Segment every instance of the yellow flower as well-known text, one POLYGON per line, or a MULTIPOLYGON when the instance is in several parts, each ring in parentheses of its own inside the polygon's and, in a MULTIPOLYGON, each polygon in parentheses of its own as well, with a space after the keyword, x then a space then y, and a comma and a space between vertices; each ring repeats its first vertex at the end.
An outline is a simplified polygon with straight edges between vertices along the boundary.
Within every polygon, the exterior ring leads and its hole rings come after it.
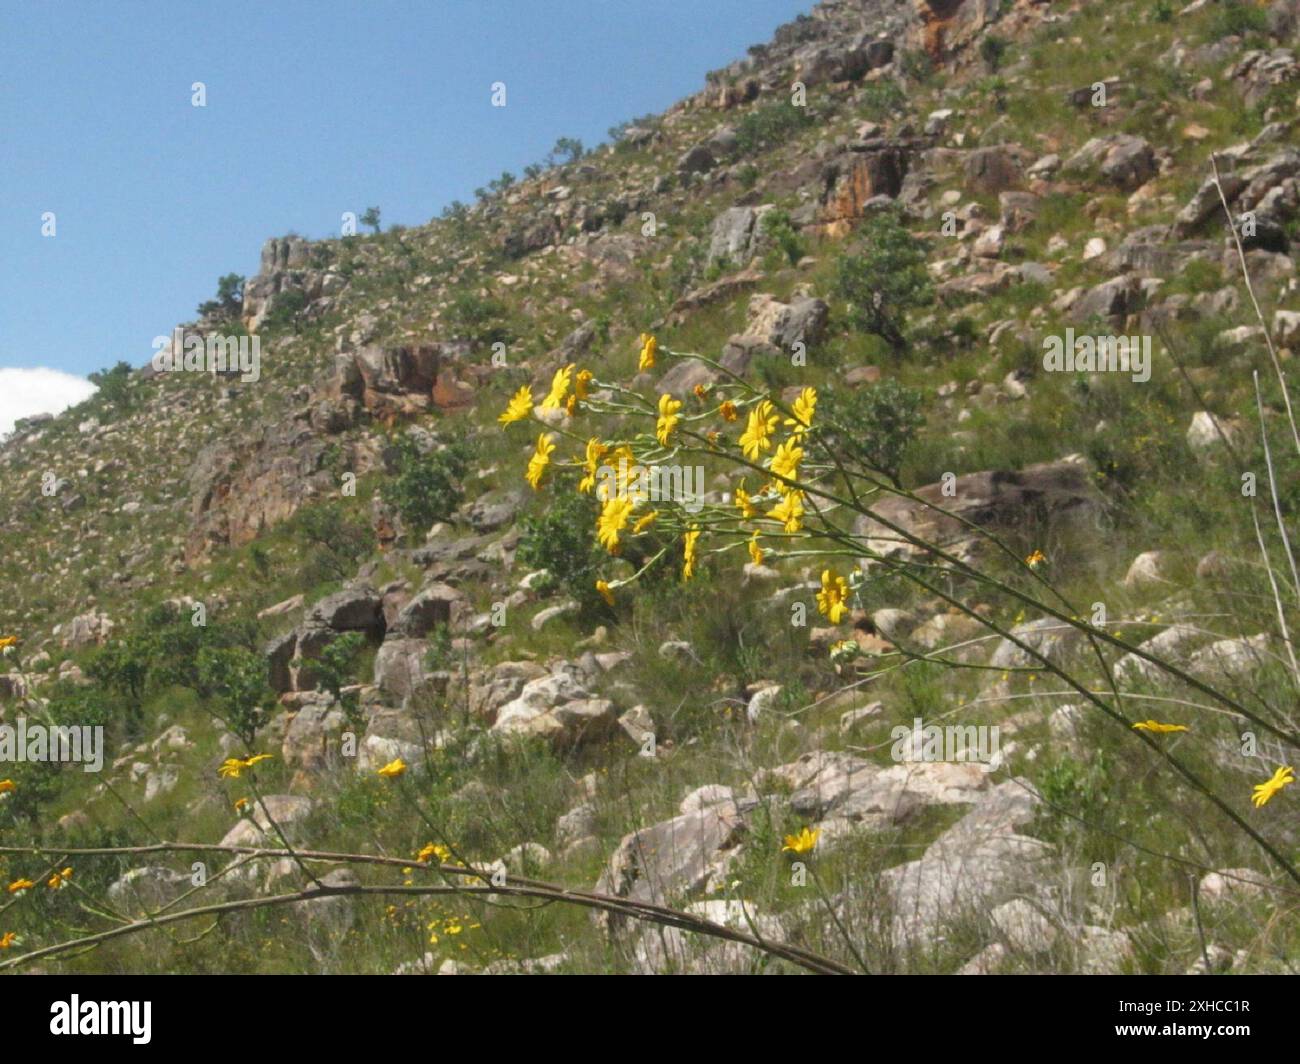
POLYGON ((666 393, 660 396, 658 407, 658 417, 656 425, 656 437, 661 445, 667 446, 672 432, 680 419, 677 413, 683 405, 681 401, 673 399, 671 395, 666 393))
POLYGON ((1254 786, 1252 800, 1256 808, 1262 807, 1276 794, 1286 786, 1295 781, 1294 770, 1290 765, 1278 768, 1272 777, 1264 783, 1254 786))
POLYGON ((745 432, 741 436, 739 441, 746 459, 756 460, 771 447, 771 436, 775 429, 778 419, 770 402, 765 399, 760 402, 756 408, 750 411, 745 432))
POLYGON ((848 609, 846 601, 848 592, 846 581, 829 570, 824 570, 821 576, 822 590, 817 594, 816 599, 819 611, 834 624, 840 623, 848 609))
POLYGON ((639 358, 638 371, 643 372, 654 367, 657 348, 657 341, 654 336, 642 333, 640 337, 641 348, 639 358))
POLYGON ((577 399, 583 400, 587 399, 590 384, 594 377, 593 373, 589 370, 583 369, 576 376, 574 380, 574 393, 577 399))
POLYGON ((17 786, 12 779, 0 780, 0 794, 5 794, 13 791, 17 789, 17 786))
POLYGON ((640 534, 652 525, 658 517, 658 511, 652 511, 638 519, 635 523, 632 530, 633 534, 640 534))
POLYGON ((758 511, 752 502, 752 498, 745 489, 743 479, 741 483, 737 488, 735 495, 735 503, 743 519, 751 518, 757 515, 758 511))
POLYGON ((526 480, 534 490, 538 490, 541 479, 550 461, 550 456, 555 447, 550 434, 544 433, 538 436, 535 452, 530 458, 525 476, 526 480))
POLYGON ((813 420, 817 401, 816 389, 806 386, 791 407, 795 418, 788 418, 783 421, 785 425, 792 428, 792 437, 796 439, 804 434, 811 425, 813 420))
POLYGON ((571 363, 555 371, 550 391, 541 404, 541 409, 557 409, 561 408, 569 388, 571 374, 575 365, 571 363))
POLYGON ((703 384, 696 384, 692 390, 696 398, 702 400, 706 398, 709 389, 703 384))
POLYGON ((218 773, 221 778, 240 778, 243 771, 250 769, 262 761, 271 759, 274 755, 266 754, 259 754, 246 759, 228 758, 219 766, 218 773))
POLYGON ((15 932, 11 931, 0 937, 0 949, 10 949, 20 941, 15 932))
POLYGON ((603 502, 607 501, 611 494, 618 496, 626 496, 631 483, 639 468, 634 455, 629 446, 621 445, 611 453, 606 454, 605 463, 614 474, 615 482, 612 486, 604 476, 597 485, 595 495, 603 502))
POLYGON ((589 493, 595 488, 597 468, 600 461, 610 449, 597 438, 593 437, 586 443, 586 456, 584 466, 586 474, 579 483, 578 490, 583 493, 589 493))
POLYGON ((7 888, 8 893, 18 895, 35 886, 34 882, 28 879, 20 878, 10 883, 7 888))
POLYGON ((595 582, 595 587, 606 603, 611 607, 615 605, 615 600, 609 585, 607 581, 600 579, 595 582))
POLYGON ((801 493, 797 492, 790 492, 772 509, 768 511, 768 516, 783 523, 784 530, 788 533, 796 533, 801 529, 804 512, 801 493))
POLYGON ((64 889, 72 877, 73 871, 70 867, 54 873, 47 882, 48 888, 52 890, 64 889))
POLYGON ((617 554, 619 546, 619 534, 626 525, 630 517, 632 509, 632 501, 625 497, 616 497, 605 502, 597 523, 598 541, 612 554, 617 554))
POLYGON ((792 852, 798 855, 806 854, 812 851, 816 844, 820 833, 820 829, 811 830, 805 826, 798 835, 785 835, 784 840, 783 852, 792 852))
POLYGON ((757 566, 762 566, 764 559, 764 553, 759 544, 759 534, 756 529, 752 535, 748 543, 748 551, 753 564, 757 566))
POLYGON ((1036 568, 1047 561, 1046 557, 1041 550, 1035 549, 1025 560, 1026 564, 1032 569, 1036 568))
POLYGON ((690 580, 694 574, 697 557, 697 542, 701 534, 700 530, 694 528, 686 532, 684 539, 684 551, 683 580, 690 580))
POLYGON ((241 814, 247 809, 249 802, 248 797, 241 797, 234 802, 234 809, 241 814))
MULTIPOLYGON (((776 476, 792 480, 798 477, 798 466, 804 454, 803 449, 797 446, 793 438, 778 446, 770 465, 770 470, 776 476)), ((782 484, 777 485, 782 490, 789 490, 782 484)))
POLYGON ((446 846, 439 844, 429 843, 422 848, 417 855, 417 860, 423 863, 426 863, 435 858, 441 863, 447 862, 452 856, 451 851, 446 846))
POLYGON ((1150 720, 1136 723, 1132 725, 1133 729, 1146 731, 1161 734, 1179 732, 1185 732, 1189 730, 1188 726, 1173 724, 1163 723, 1148 719, 1150 720))
POLYGON ((726 400, 720 405, 719 410, 720 415, 728 422, 735 422, 739 416, 735 403, 730 400, 726 400))
POLYGON ((407 769, 405 762, 399 757, 377 770, 377 774, 384 778, 391 779, 399 777, 405 773, 407 769))
POLYGON ((523 386, 512 397, 505 411, 497 419, 503 426, 511 423, 525 419, 531 414, 533 404, 530 390, 528 386, 523 386))

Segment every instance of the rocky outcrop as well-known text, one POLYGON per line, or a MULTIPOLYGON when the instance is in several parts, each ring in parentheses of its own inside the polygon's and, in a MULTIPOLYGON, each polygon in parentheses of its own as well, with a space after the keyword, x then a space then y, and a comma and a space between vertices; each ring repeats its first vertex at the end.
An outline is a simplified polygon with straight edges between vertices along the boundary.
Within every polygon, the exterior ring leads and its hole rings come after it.
MULTIPOLYGON (((1055 534, 1096 532, 1104 511, 1104 502, 1093 484, 1090 467, 1081 456, 1070 456, 1055 462, 1032 465, 1020 471, 991 471, 964 475, 951 481, 946 494, 943 482, 915 489, 919 502, 891 494, 871 508, 878 519, 860 515, 855 526, 871 552, 914 560, 927 552, 905 540, 887 526, 893 525, 964 560, 973 557, 982 540, 957 517, 990 531, 1014 532, 1039 544, 1055 534), (948 509, 954 516, 938 512, 948 509)), ((876 563, 864 558, 864 569, 876 563)))
POLYGON ((255 334, 275 306, 277 299, 288 293, 298 293, 305 305, 339 293, 347 286, 347 279, 342 273, 320 266, 322 255, 315 246, 302 238, 293 235, 269 240, 263 246, 259 273, 246 282, 243 289, 242 316, 245 327, 255 334))

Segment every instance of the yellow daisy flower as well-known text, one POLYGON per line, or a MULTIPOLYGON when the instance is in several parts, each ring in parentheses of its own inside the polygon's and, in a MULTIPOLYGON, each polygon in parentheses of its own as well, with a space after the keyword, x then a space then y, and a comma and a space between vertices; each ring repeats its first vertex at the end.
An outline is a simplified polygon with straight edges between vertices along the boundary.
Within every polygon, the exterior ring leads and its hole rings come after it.
POLYGON ((792 429, 792 436, 796 439, 804 434, 812 424, 818 395, 813 387, 806 387, 792 405, 793 418, 784 419, 784 424, 792 429))
POLYGON ((550 455, 555 449, 551 434, 544 433, 538 436, 535 452, 530 458, 525 475, 526 480, 534 490, 538 490, 541 479, 550 461, 550 455))
POLYGON ((555 371, 550 391, 541 404, 541 409, 559 409, 563 406, 564 400, 569 388, 571 375, 575 365, 571 363, 555 371))
POLYGON ((639 372, 643 372, 653 368, 655 364, 655 358, 657 350, 657 341, 654 336, 642 333, 640 337, 641 347, 638 368, 639 372))
POLYGON ((822 590, 817 594, 816 599, 819 611, 833 623, 838 625, 848 611, 847 602, 848 588, 845 579, 836 575, 830 570, 824 570, 821 576, 822 590))
POLYGON ((765 452, 771 448, 771 437, 779 420, 770 402, 764 399, 749 413, 746 430, 741 436, 739 442, 745 457, 755 461, 765 452))
POLYGON ((811 830, 805 826, 798 835, 790 835, 784 836, 783 852, 790 852, 801 855, 811 852, 814 848, 820 835, 820 829, 811 830))
POLYGON ((1252 801, 1256 808, 1262 807, 1284 788, 1295 781, 1294 770, 1291 766, 1284 766, 1278 768, 1272 777, 1264 783, 1254 786, 1252 801))
POLYGON ((797 533, 802 527, 802 520, 804 513, 802 502, 802 496, 800 492, 788 492, 776 506, 767 512, 768 516, 782 523, 785 533, 797 533))
MULTIPOLYGON (((770 464, 770 470, 774 475, 792 480, 798 477, 798 467, 804 454, 803 449, 797 446, 795 439, 791 438, 778 446, 770 464)), ((783 483, 778 482, 778 489, 783 490, 788 490, 783 483)))
POLYGON ((619 546, 619 534, 627 524, 632 510, 632 501, 625 497, 616 497, 605 502, 597 523, 598 541, 612 554, 617 554, 619 546))
POLYGON ((660 396, 658 407, 658 417, 656 425, 656 437, 661 445, 667 446, 671 435, 680 419, 677 413, 683 405, 681 401, 673 399, 671 395, 666 393, 660 396))
POLYGON ((511 423, 525 419, 531 414, 533 405, 529 386, 523 386, 512 397, 505 411, 497 419, 503 426, 511 423))
POLYGON ((684 547, 683 580, 690 580, 694 574, 697 557, 697 542, 701 534, 700 529, 691 529, 685 534, 684 547))

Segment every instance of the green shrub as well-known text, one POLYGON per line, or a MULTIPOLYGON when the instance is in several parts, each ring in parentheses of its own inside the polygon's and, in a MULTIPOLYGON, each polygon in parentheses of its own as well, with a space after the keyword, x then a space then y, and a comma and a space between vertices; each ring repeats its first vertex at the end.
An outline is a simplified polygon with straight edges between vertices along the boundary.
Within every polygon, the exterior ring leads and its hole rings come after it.
POLYGON ((466 441, 460 440, 427 455, 422 455, 413 437, 407 435, 396 441, 393 464, 397 474, 388 494, 409 530, 423 532, 438 520, 450 520, 463 497, 461 481, 466 472, 471 448, 466 441))
POLYGON ((291 329, 296 332, 298 325, 298 315, 309 305, 305 293, 297 289, 290 289, 281 292, 274 297, 271 306, 264 319, 264 324, 271 329, 291 329))
POLYGON ((579 493, 571 489, 557 493, 556 501, 540 516, 528 516, 523 519, 517 557, 522 564, 547 571, 548 576, 543 583, 543 590, 561 589, 575 599, 585 609, 592 610, 604 605, 594 587, 603 558, 595 547, 592 532, 599 510, 593 495, 579 493))
POLYGON ((885 339, 896 352, 907 348, 904 330, 906 314, 909 309, 931 303, 934 291, 926 267, 925 251, 916 238, 904 228, 896 212, 887 211, 874 214, 865 226, 859 250, 842 257, 837 264, 835 293, 848 304, 848 322, 853 327, 885 339))
POLYGON ((795 265, 803 257, 805 249, 801 238, 793 226, 788 212, 777 209, 763 214, 761 222, 762 230, 773 242, 790 265, 795 265))
POLYGON ((497 342, 508 343, 514 338, 508 323, 508 310, 502 302, 492 297, 479 296, 476 292, 461 290, 452 299, 450 305, 444 313, 444 320, 451 328, 457 337, 469 340, 480 345, 490 345, 497 342))
POLYGON ((779 144, 813 123, 815 119, 807 106, 797 106, 787 100, 779 100, 758 107, 746 114, 737 125, 736 132, 738 148, 742 154, 750 154, 779 144))
POLYGON ((240 647, 208 647, 201 649, 197 659, 199 682, 215 704, 214 711, 241 740, 251 747, 255 740, 257 731, 267 719, 264 704, 273 698, 269 687, 267 663, 262 655, 240 647))
POLYGON ((90 400, 92 407, 103 421, 128 412, 138 404, 138 397, 135 390, 132 367, 126 361, 119 361, 112 368, 90 373, 88 379, 96 386, 97 391, 90 400))
POLYGON ((300 573, 301 581, 310 586, 325 582, 344 579, 353 573, 359 559, 370 552, 375 544, 375 534, 368 521, 349 513, 342 501, 334 501, 318 506, 302 509, 296 517, 294 530, 308 546, 300 573))
POLYGON ((1213 37, 1240 36, 1266 32, 1268 27, 1267 11, 1263 6, 1242 0, 1222 0, 1217 9, 1213 27, 1211 32, 1213 37))

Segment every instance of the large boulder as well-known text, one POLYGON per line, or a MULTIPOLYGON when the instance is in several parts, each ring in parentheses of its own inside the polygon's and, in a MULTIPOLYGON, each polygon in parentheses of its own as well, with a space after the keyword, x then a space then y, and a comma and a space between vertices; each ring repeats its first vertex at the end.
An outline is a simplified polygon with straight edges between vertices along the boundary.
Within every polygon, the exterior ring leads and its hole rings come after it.
POLYGON ((1157 171, 1157 162, 1150 144, 1143 138, 1127 134, 1115 134, 1091 139, 1064 164, 1066 172, 1099 173, 1104 180, 1122 190, 1130 191, 1149 181, 1157 171))
MULTIPOLYGON (((873 553, 916 560, 929 553, 925 547, 907 542, 888 526, 895 526, 929 544, 935 545, 962 559, 973 558, 982 539, 958 518, 993 531, 1015 531, 1041 545, 1052 535, 1071 532, 1095 533, 1105 505, 1093 482, 1090 466, 1081 456, 1073 455, 1057 461, 1029 466, 1020 471, 990 471, 959 476, 951 483, 952 494, 945 494, 943 482, 915 489, 916 500, 889 494, 871 508, 874 517, 858 516, 855 530, 873 553), (941 508, 957 516, 938 512, 941 508)), ((869 557, 861 562, 865 569, 873 564, 869 557)))
POLYGON ((725 800, 644 828, 623 837, 595 887, 595 891, 638 901, 665 904, 702 889, 719 866, 719 857, 738 843, 746 828, 745 806, 725 800))
POLYGON ((545 738, 557 747, 568 748, 610 737, 618 731, 618 712, 611 700, 592 697, 575 667, 565 663, 552 672, 525 683, 518 696, 500 707, 491 730, 499 734, 545 738))
POLYGON ((970 812, 940 836, 926 850, 919 859, 885 870, 879 883, 893 913, 893 942, 899 948, 926 946, 937 940, 951 924, 984 919, 989 911, 1042 880, 1053 850, 1046 842, 1017 833, 1032 822, 1040 800, 1024 780, 1009 780, 987 791, 970 812))
POLYGON ((335 358, 334 387, 338 397, 354 399, 376 416, 408 415, 425 411, 429 408, 442 365, 443 353, 441 345, 428 345, 389 347, 370 345, 357 350, 340 352, 335 358))
POLYGON ((771 204, 757 207, 742 206, 727 208, 718 215, 713 224, 706 263, 726 262, 740 266, 747 265, 759 249, 762 233, 761 228, 763 216, 774 209, 771 204))
POLYGON ((315 603, 308 612, 308 623, 316 622, 336 632, 359 631, 374 635, 383 635, 384 621, 381 596, 374 588, 364 584, 360 584, 329 595, 315 603))

